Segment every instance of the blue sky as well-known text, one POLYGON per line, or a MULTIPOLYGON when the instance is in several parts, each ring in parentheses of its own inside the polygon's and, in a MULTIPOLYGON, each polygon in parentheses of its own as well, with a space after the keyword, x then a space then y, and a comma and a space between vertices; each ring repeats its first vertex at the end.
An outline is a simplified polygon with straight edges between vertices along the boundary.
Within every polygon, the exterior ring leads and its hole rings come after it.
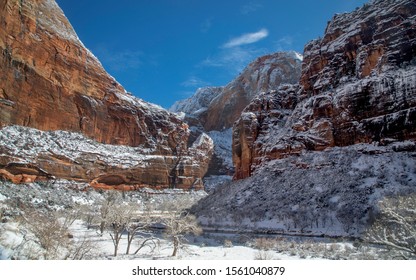
POLYGON ((302 53, 304 45, 309 41, 323 35, 327 23, 335 13, 351 11, 367 2, 366 0, 242 0, 204 0, 85 0, 81 1, 67 0, 57 0, 82 41, 99 59, 107 71, 121 83, 128 91, 145 100, 169 108, 175 101, 191 96, 198 87, 225 85, 240 73, 246 65, 259 56, 278 51, 294 50, 302 53))

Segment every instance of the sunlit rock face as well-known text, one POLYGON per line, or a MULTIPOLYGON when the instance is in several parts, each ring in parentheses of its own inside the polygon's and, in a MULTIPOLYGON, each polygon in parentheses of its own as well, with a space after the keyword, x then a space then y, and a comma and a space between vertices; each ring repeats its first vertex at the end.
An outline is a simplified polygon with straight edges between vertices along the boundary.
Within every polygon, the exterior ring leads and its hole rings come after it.
MULTIPOLYGON (((130 180, 130 176, 124 176, 122 180, 102 179, 110 170, 106 168, 98 173, 91 172, 98 176, 76 175, 84 180, 96 179, 97 182, 108 183, 122 182, 127 184, 140 182, 151 186, 153 181, 168 187, 170 173, 180 173, 188 179, 179 185, 183 187, 189 187, 204 175, 209 159, 210 151, 202 150, 208 157, 201 160, 190 147, 188 125, 174 115, 155 105, 143 101, 126 92, 124 88, 104 70, 100 62, 81 42, 59 6, 52 0, 3 0, 0 4, 0 127, 16 125, 48 131, 58 130, 79 133, 100 143, 136 147, 146 155, 166 156, 162 163, 149 161, 147 166, 138 168, 137 173, 143 172, 151 175, 143 175, 140 180, 130 180), (186 165, 181 172, 177 171, 179 161, 187 156, 193 163, 186 165), (154 164, 163 168, 153 168, 154 164)), ((6 170, 8 166, 18 160, 13 156, 8 159, 2 158, 3 175, 10 171, 16 175, 24 175, 26 168, 6 170)), ((53 171, 53 161, 47 173, 71 178, 73 171, 53 171)), ((39 168, 40 162, 33 160, 32 167, 39 168)), ((95 169, 94 165, 86 169, 95 169)), ((78 166, 73 162, 68 165, 78 166)))
POLYGON ((211 87, 201 88, 190 98, 176 102, 169 110, 177 113, 181 112, 185 114, 184 119, 191 127, 194 134, 199 135, 202 131, 207 133, 214 139, 215 148, 212 160, 207 175, 232 175, 234 170, 231 158, 232 158, 231 132, 233 124, 240 116, 245 107, 260 94, 272 90, 276 90, 280 85, 295 83, 299 80, 301 73, 302 56, 295 52, 292 51, 288 52, 278 52, 260 57, 256 59, 245 68, 237 77, 224 87, 211 87))
POLYGON ((234 125, 233 138, 233 159, 235 167, 235 179, 247 178, 263 162, 286 157, 307 150, 320 151, 329 147, 353 145, 359 143, 382 143, 416 139, 416 2, 408 0, 400 1, 374 1, 351 13, 336 15, 328 24, 323 38, 312 41, 305 46, 301 77, 299 85, 287 86, 266 93, 253 100, 234 125))

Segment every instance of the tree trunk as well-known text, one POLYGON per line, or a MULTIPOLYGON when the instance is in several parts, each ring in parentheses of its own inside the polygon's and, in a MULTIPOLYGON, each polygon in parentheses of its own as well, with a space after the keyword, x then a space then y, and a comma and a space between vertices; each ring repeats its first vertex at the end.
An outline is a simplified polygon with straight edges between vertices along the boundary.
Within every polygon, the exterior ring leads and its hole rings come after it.
POLYGON ((133 239, 134 233, 133 234, 129 232, 128 231, 127 240, 128 243, 127 244, 126 254, 128 255, 130 250, 131 244, 134 238, 133 239))
POLYGON ((116 242, 114 245, 114 257, 116 257, 118 253, 118 250, 119 242, 116 242))
POLYGON ((175 236, 173 238, 173 243, 174 249, 172 255, 172 257, 175 257, 177 254, 179 246, 179 238, 175 236))
POLYGON ((100 223, 100 231, 101 235, 103 235, 106 223, 103 221, 100 223))

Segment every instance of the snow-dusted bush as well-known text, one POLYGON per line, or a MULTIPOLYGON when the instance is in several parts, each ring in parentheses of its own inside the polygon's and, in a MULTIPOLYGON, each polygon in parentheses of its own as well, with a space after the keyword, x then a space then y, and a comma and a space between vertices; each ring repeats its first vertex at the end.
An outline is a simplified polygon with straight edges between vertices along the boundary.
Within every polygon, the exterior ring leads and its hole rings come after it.
POLYGON ((254 257, 255 260, 272 260, 273 258, 273 253, 268 250, 260 250, 257 252, 256 253, 254 257))
POLYGON ((86 237, 78 239, 74 239, 68 227, 72 224, 72 216, 62 216, 62 213, 31 208, 25 208, 21 216, 10 222, 3 229, 0 242, 2 246, 13 252, 10 258, 17 259, 43 259, 47 260, 58 259, 80 259, 91 258, 93 254, 94 246, 93 242, 86 237))
POLYGON ((262 238, 256 238, 253 245, 254 247, 255 248, 259 250, 268 250, 275 249, 276 245, 276 241, 275 239, 260 237, 262 238))
POLYGON ((416 194, 414 193, 406 196, 389 197, 380 202, 380 215, 365 235, 367 241, 388 247, 390 255, 394 258, 416 259, 416 194))

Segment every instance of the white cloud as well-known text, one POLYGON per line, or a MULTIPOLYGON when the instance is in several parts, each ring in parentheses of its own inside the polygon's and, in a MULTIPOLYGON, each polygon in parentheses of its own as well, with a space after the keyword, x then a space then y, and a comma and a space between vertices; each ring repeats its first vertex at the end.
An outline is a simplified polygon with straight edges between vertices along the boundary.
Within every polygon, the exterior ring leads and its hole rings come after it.
POLYGON ((263 28, 257 32, 253 33, 247 33, 235 38, 233 38, 223 45, 223 48, 231 48, 240 46, 254 43, 259 41, 267 37, 269 34, 268 30, 263 28))
POLYGON ((194 95, 195 95, 195 91, 179 91, 175 94, 177 95, 182 99, 188 98, 194 95))
POLYGON ((275 45, 277 50, 280 51, 285 51, 290 50, 293 48, 294 38, 291 36, 285 36, 276 41, 275 45))

